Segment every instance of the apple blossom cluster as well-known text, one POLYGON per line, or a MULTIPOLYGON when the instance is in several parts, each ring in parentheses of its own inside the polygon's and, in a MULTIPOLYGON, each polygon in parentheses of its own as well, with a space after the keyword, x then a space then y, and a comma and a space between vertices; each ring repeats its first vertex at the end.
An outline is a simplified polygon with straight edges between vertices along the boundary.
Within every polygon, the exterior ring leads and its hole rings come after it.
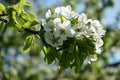
MULTIPOLYGON (((105 30, 103 30, 103 27, 98 20, 90 19, 87 18, 86 14, 82 13, 83 14, 79 14, 74 11, 73 12, 70 5, 67 6, 63 7, 58 7, 53 10, 48 10, 46 13, 46 19, 43 19, 42 22, 43 27, 45 32, 44 36, 46 43, 50 45, 52 47, 58 47, 63 45, 65 40, 66 41, 69 38, 75 38, 77 39, 81 37, 81 36, 85 36, 87 38, 91 39, 95 45, 96 51, 96 53, 101 53, 101 48, 100 48, 103 44, 102 36, 105 35, 105 30)), ((95 59, 90 58, 91 60, 91 61, 95 59)))

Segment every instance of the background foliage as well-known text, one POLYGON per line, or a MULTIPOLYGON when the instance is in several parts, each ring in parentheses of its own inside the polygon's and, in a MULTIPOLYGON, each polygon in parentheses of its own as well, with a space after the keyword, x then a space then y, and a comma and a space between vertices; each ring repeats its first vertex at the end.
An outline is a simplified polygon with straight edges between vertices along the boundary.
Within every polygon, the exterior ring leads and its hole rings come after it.
MULTIPOLYGON (((35 37, 36 36, 34 36, 27 32, 22 32, 22 34, 12 27, 6 27, 5 22, 4 24, 1 20, 0 23, 1 23, 0 28, 0 80, 52 80, 50 79, 57 80, 65 79, 70 80, 120 80, 120 71, 119 62, 116 63, 114 60, 112 64, 109 63, 110 56, 112 56, 116 54, 116 50, 119 50, 120 46, 120 28, 119 24, 120 20, 120 12, 119 10, 115 17, 114 23, 110 24, 108 24, 104 23, 105 12, 108 8, 112 9, 115 5, 115 3, 120 2, 117 0, 115 1, 113 0, 66 0, 58 1, 56 4, 46 5, 40 3, 46 2, 41 0, 40 1, 36 0, 29 0, 29 2, 33 4, 32 5, 33 8, 29 9, 29 4, 24 4, 26 5, 25 10, 27 11, 31 11, 38 16, 38 20, 39 19, 43 18, 44 14, 47 10, 48 8, 52 8, 58 6, 70 4, 74 10, 78 11, 80 13, 84 12, 90 17, 97 19, 101 21, 105 27, 107 31, 105 37, 103 38, 105 43, 103 49, 103 53, 98 56, 99 60, 91 64, 84 65, 79 73, 74 73, 74 71, 70 69, 68 69, 64 71, 60 74, 57 67, 55 63, 53 63, 50 65, 45 65, 47 64, 43 61, 44 57, 43 52, 41 52, 42 46, 38 46, 41 45, 40 39, 34 41, 40 44, 32 44, 32 42, 28 42, 32 45, 33 45, 31 49, 30 50, 28 46, 23 48, 28 50, 26 51, 22 51, 23 45, 27 43, 24 43, 25 38, 29 41, 35 37), (26 38, 29 34, 30 36, 26 38), (80 6, 83 5, 83 8, 80 6)), ((17 17, 17 22, 21 23, 22 24, 21 22, 25 23, 27 22, 27 24, 23 26, 26 28, 31 25, 35 25, 36 29, 34 30, 38 30, 40 29, 36 26, 37 24, 36 19, 37 19, 33 14, 26 12, 25 14, 17 17), (26 17, 32 20, 30 22, 26 21, 26 19, 25 15, 28 14, 30 15, 30 17, 26 17), (22 17, 24 21, 19 21, 19 17, 20 18, 22 17)), ((9 5, 10 6, 20 1, 18 0, 0 0, 0 2, 7 6, 9 5)), ((20 31, 24 30, 23 29, 19 29, 18 24, 14 26, 20 31)), ((12 15, 16 15, 16 14, 9 12, 9 16, 12 15)), ((0 16, 1 17, 5 19, 7 18, 3 16, 0 16)), ((14 9, 18 8, 15 5, 14 9)), ((17 11, 18 15, 20 11, 17 11)), ((109 23, 109 19, 107 22, 109 23)))

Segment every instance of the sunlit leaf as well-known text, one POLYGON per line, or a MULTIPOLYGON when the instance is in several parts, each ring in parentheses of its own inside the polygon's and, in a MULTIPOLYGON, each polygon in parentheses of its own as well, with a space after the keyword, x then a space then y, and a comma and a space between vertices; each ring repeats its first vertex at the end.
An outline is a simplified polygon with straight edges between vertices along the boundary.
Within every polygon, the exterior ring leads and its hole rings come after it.
POLYGON ((0 30, 1 30, 4 24, 4 22, 0 21, 0 30))
POLYGON ((21 13, 21 12, 23 9, 26 3, 26 0, 20 0, 20 2, 14 5, 13 8, 13 9, 19 13, 21 13))
POLYGON ((25 28, 29 28, 29 27, 37 25, 39 23, 36 21, 30 21, 26 23, 22 26, 25 28))
POLYGON ((36 20, 37 19, 35 15, 34 14, 30 12, 26 12, 26 13, 31 19, 32 20, 36 20))
POLYGON ((31 35, 27 36, 24 42, 24 46, 23 50, 28 50, 26 49, 30 48, 34 41, 33 42, 34 38, 34 35, 31 35))
POLYGON ((55 58, 56 60, 59 56, 59 55, 56 50, 55 48, 49 47, 45 47, 44 45, 45 58, 44 59, 47 64, 49 64, 53 62, 54 60, 55 62, 55 58))
POLYGON ((74 62, 75 68, 75 72, 79 72, 81 69, 82 65, 85 60, 87 56, 84 52, 82 52, 80 48, 82 47, 76 45, 75 50, 75 64, 74 62))
POLYGON ((74 53, 69 52, 67 49, 63 51, 61 57, 60 58, 60 62, 59 60, 60 67, 61 69, 65 69, 69 67, 73 64, 74 58, 74 53))
POLYGON ((5 13, 6 9, 6 8, 1 2, 0 5, 0 14, 1 14, 5 13))
POLYGON ((14 12, 12 7, 9 7, 7 11, 8 15, 9 23, 8 21, 9 26, 12 26, 16 23, 15 22, 16 13, 14 12))

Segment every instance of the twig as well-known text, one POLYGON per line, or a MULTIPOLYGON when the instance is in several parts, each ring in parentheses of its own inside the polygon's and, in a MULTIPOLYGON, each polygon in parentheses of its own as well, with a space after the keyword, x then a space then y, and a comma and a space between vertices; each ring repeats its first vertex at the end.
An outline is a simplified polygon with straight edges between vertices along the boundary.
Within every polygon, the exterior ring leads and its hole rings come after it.
MULTIPOLYGON (((24 28, 25 31, 33 34, 37 34, 41 31, 35 31, 28 28, 24 28)), ((42 31, 43 27, 41 24, 41 27, 40 25, 42 31)))
POLYGON ((9 22, 5 19, 0 18, 0 21, 2 21, 6 23, 9 22))
POLYGON ((40 33, 38 32, 40 31, 35 31, 28 28, 24 28, 25 31, 29 33, 36 34, 40 33))
POLYGON ((0 16, 7 16, 7 14, 0 14, 0 16))

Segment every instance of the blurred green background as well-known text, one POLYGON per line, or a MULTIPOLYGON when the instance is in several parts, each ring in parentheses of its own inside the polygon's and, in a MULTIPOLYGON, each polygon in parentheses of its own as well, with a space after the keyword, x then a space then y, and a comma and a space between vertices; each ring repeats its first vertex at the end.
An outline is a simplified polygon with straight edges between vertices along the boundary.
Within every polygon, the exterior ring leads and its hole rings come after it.
MULTIPOLYGON (((23 52, 21 49, 23 46, 25 38, 25 33, 20 33, 12 27, 8 27, 2 36, 0 36, 0 80, 120 80, 120 65, 119 67, 120 61, 120 0, 26 0, 31 4, 31 8, 26 8, 26 10, 33 12, 37 16, 39 20, 45 16, 45 12, 49 9, 47 8, 53 8, 59 6, 71 5, 73 10, 77 11, 79 13, 83 13, 83 12, 87 14, 88 18, 98 19, 103 24, 105 29, 106 29, 106 34, 104 38, 103 37, 104 43, 104 45, 102 49, 103 51, 99 56, 98 54, 98 59, 97 61, 92 63, 93 64, 87 64, 83 65, 81 71, 78 73, 74 73, 74 69, 68 69, 59 74, 58 68, 55 63, 50 64, 52 65, 47 65, 44 61, 44 55, 42 51, 41 52, 42 47, 40 45, 36 45, 29 51, 31 52, 23 52)), ((18 0, 0 0, 0 3, 2 3, 7 6, 13 5, 18 2, 20 1, 18 0)), ((2 28, 0 25, 0 33, 2 32, 2 28)), ((38 39, 38 43, 40 44, 40 42, 38 39)))

